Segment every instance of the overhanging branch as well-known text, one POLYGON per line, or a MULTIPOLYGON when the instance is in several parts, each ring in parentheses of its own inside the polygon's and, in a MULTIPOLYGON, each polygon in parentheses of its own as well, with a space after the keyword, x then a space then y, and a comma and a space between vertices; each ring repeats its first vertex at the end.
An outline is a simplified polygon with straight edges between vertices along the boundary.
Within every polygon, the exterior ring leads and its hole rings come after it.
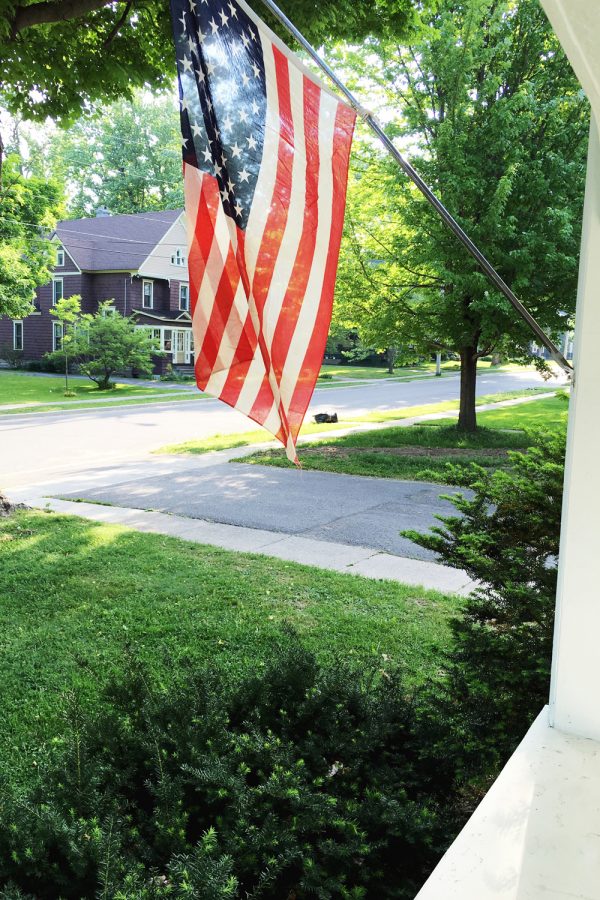
POLYGON ((112 4, 115 0, 43 0, 45 1, 23 6, 17 6, 15 12, 12 24, 12 33, 13 37, 25 29, 42 24, 50 24, 80 18, 91 12, 112 4))

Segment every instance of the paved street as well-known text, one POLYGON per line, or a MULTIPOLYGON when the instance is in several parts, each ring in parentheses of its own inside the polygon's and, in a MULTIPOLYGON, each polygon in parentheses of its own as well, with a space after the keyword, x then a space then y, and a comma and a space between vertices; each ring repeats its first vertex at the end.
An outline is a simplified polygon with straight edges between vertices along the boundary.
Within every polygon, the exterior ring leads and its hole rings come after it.
MULTIPOLYGON (((214 434, 253 430, 258 428, 238 413, 213 400, 196 400, 131 407, 0 417, 0 487, 5 490, 35 485, 76 472, 87 472, 104 465, 145 457, 148 452, 161 446, 214 434)), ((378 382, 353 386, 317 388, 309 413, 328 410, 354 417, 375 410, 385 410, 458 398, 459 376, 440 379, 432 378, 402 383, 378 382)), ((478 378, 478 394, 537 386, 543 382, 537 374, 486 374, 478 378)))

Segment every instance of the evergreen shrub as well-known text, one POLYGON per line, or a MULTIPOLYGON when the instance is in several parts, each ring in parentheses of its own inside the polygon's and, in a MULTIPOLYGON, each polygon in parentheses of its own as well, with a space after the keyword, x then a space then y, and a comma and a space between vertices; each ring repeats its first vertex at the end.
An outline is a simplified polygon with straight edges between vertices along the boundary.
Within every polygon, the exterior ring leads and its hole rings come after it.
POLYGON ((111 686, 96 712, 84 711, 73 696, 65 703, 65 727, 40 769, 35 785, 19 791, 5 782, 0 797, 0 895, 4 898, 190 898, 269 898, 285 900, 308 898, 413 898, 443 846, 446 829, 443 808, 452 779, 447 765, 429 754, 429 741, 396 673, 373 671, 362 677, 339 661, 323 666, 291 637, 282 641, 267 668, 228 684, 217 673, 180 666, 174 686, 164 689, 151 686, 148 673, 135 666, 111 686))
POLYGON ((555 433, 539 432, 532 435, 532 446, 524 452, 510 452, 511 468, 492 472, 474 465, 465 470, 455 466, 451 483, 469 487, 469 493, 448 497, 462 516, 440 517, 442 523, 426 535, 412 531, 402 532, 415 542, 436 552, 448 564, 465 570, 480 586, 471 594, 451 626, 454 638, 443 680, 430 714, 432 731, 442 723, 439 739, 454 757, 458 768, 465 766, 467 775, 475 772, 489 779, 514 749, 548 699, 556 591, 564 467, 565 433, 562 429, 555 433), (449 722, 455 743, 450 750, 449 722))

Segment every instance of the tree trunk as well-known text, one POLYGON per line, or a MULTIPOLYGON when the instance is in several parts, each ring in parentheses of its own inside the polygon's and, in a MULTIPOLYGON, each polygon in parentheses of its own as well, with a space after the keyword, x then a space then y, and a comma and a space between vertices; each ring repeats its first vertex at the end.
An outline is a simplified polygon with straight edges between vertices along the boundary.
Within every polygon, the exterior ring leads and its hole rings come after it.
POLYGON ((460 403, 457 429, 468 432, 475 432, 477 428, 475 400, 476 394, 477 352, 476 347, 461 347, 460 352, 461 367, 460 384, 460 403))
POLYGON ((502 361, 502 357, 500 353, 496 352, 492 354, 491 364, 490 362, 490 364, 492 367, 501 365, 502 361))
POLYGON ((442 372, 441 371, 441 352, 436 352, 435 357, 436 355, 436 366, 435 375, 439 377, 441 377, 442 372))
POLYGON ((398 350, 394 347, 389 347, 386 351, 386 357, 388 370, 388 374, 394 374, 394 367, 398 354, 398 350))

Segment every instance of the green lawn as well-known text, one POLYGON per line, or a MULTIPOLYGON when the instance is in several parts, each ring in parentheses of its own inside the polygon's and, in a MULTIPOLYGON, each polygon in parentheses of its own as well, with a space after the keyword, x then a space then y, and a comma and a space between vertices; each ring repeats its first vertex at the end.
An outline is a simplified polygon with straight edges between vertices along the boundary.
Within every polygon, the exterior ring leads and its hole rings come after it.
MULTIPOLYGON (((348 365, 337 365, 323 364, 319 377, 339 379, 358 379, 362 380, 377 379, 389 379, 408 378, 416 376, 434 374, 436 365, 432 362, 408 366, 396 367, 391 375, 384 366, 375 367, 348 365)), ((480 362, 477 369, 481 371, 492 370, 497 373, 513 371, 535 371, 534 366, 524 366, 513 363, 507 363, 493 368, 489 362, 480 362)), ((447 360, 441 363, 442 374, 452 374, 460 371, 460 362, 456 360, 447 360)))
MULTIPOLYGON (((346 429, 360 423, 381 423, 443 412, 450 412, 458 409, 458 401, 446 401, 433 404, 421 405, 375 412, 363 416, 341 419, 336 423, 318 425, 308 419, 301 428, 301 436, 326 432, 333 432, 346 429)), ((263 429, 238 433, 220 434, 173 445, 167 445, 153 452, 160 454, 175 454, 196 455, 221 450, 272 442, 274 437, 263 429)), ((545 393, 554 389, 548 388, 539 388, 488 395, 478 398, 477 405, 545 393)))
MULTIPOLYGON (((566 426, 568 415, 568 406, 567 395, 561 391, 556 397, 514 406, 480 412, 477 417, 479 424, 488 428, 551 429, 561 426, 566 426)), ((441 420, 435 424, 441 425, 448 424, 449 420, 441 420)))
MULTIPOLYGON (((452 466, 474 463, 492 469, 509 466, 508 450, 528 447, 530 440, 527 430, 565 426, 569 406, 562 395, 511 407, 481 412, 478 416, 479 430, 475 435, 460 434, 450 418, 406 427, 400 426, 329 438, 303 445, 299 452, 302 468, 307 469, 358 475, 444 483, 452 483, 452 466)), ((291 464, 280 449, 268 449, 234 461, 288 468, 291 464)))
POLYGON ((410 683, 421 683, 439 664, 439 648, 448 645, 448 618, 458 608, 458 599, 422 589, 338 574, 250 554, 234 553, 173 539, 41 512, 20 512, 0 522, 0 681, 3 687, 0 696, 0 759, 27 768, 35 760, 32 749, 57 733, 63 694, 77 688, 87 704, 95 698, 111 673, 127 665, 130 654, 147 662, 159 681, 166 682, 182 657, 205 663, 211 660, 228 670, 249 670, 265 664, 282 626, 294 626, 306 644, 325 659, 341 654, 347 661, 401 664, 410 683))
POLYGON ((76 403, 82 400, 100 399, 114 396, 117 399, 151 395, 168 392, 174 389, 165 387, 157 388, 117 383, 111 392, 99 391, 94 383, 85 378, 71 376, 69 380, 69 388, 76 395, 71 398, 64 397, 65 384, 64 375, 48 375, 40 376, 19 372, 0 370, 0 405, 16 403, 51 403, 55 401, 65 404, 76 403))
POLYGON ((20 407, 9 410, 0 410, 0 416, 39 414, 67 411, 88 410, 98 408, 107 408, 178 402, 188 402, 207 398, 206 394, 199 392, 184 392, 174 393, 155 391, 151 389, 148 394, 137 397, 132 397, 121 399, 111 399, 106 402, 98 403, 98 399, 91 399, 85 402, 66 403, 20 407))
POLYGON ((407 377, 422 374, 426 374, 429 370, 427 366, 411 366, 395 368, 393 374, 389 373, 386 367, 376 367, 345 365, 330 365, 326 364, 321 367, 320 378, 325 375, 339 379, 358 379, 362 380, 379 379, 392 379, 400 377, 407 377))

